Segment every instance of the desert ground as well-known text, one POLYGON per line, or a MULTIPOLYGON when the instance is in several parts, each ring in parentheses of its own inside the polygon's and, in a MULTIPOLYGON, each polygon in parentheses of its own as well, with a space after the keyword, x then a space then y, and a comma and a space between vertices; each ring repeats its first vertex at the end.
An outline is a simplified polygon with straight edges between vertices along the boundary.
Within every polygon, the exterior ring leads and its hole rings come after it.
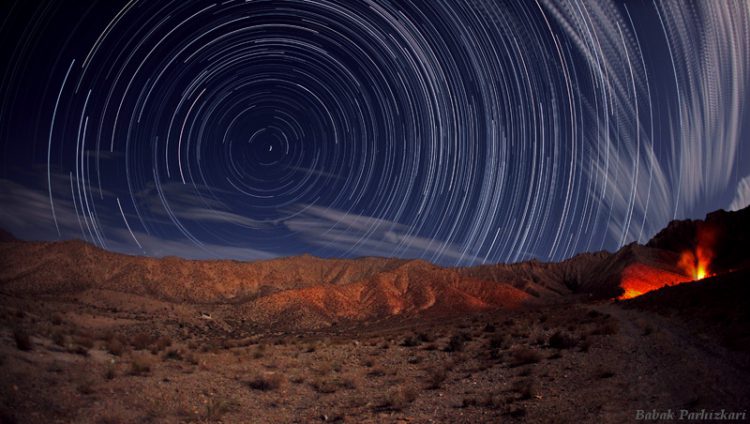
POLYGON ((227 310, 170 303, 116 293, 88 292, 80 295, 25 298, 3 296, 1 314, 0 384, 3 422, 81 422, 104 423, 145 422, 425 422, 593 422, 616 423, 633 421, 637 409, 721 409, 745 411, 750 397, 747 346, 731 346, 711 327, 694 326, 681 313, 649 311, 621 302, 604 301, 482 313, 458 318, 435 318, 423 322, 396 318, 374 322, 343 324, 319 331, 274 332, 245 327, 227 310), (114 307, 93 299, 107 299, 114 307))
POLYGON ((703 221, 674 222, 645 246, 629 245, 617 252, 584 254, 558 264, 528 263, 445 269, 422 261, 371 258, 335 260, 305 256, 254 263, 194 261, 130 257, 107 252, 81 242, 24 242, 6 236, 0 242, 0 422, 5 423, 180 423, 184 422, 273 423, 343 422, 360 423, 526 422, 535 423, 618 423, 635 421, 637 411, 727 411, 747 414, 750 398, 750 265, 746 250, 750 209, 734 213, 715 213, 703 221), (695 282, 678 265, 694 248, 691 241, 709 224, 719 235, 708 277, 695 282))

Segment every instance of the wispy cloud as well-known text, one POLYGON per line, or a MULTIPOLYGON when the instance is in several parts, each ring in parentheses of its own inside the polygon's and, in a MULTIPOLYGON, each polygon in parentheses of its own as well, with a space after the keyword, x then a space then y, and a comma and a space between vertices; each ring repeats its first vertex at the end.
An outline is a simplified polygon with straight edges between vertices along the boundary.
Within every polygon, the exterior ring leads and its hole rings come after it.
MULTIPOLYGON (((33 188, 5 179, 0 179, 0 226, 10 231, 18 237, 23 239, 46 240, 57 237, 57 233, 51 212, 48 192, 33 188)), ((66 238, 81 237, 80 225, 73 203, 69 200, 61 199, 55 199, 56 212, 61 234, 66 238)))
POLYGON ((267 228, 271 226, 271 222, 257 220, 229 211, 229 207, 223 202, 216 199, 214 195, 224 193, 217 189, 209 187, 188 185, 180 183, 169 183, 158 185, 153 184, 135 195, 139 203, 157 217, 201 222, 230 224, 253 229, 267 228))
POLYGON ((466 263, 478 260, 477 258, 463 252, 455 246, 444 241, 414 235, 409 227, 393 221, 367 216, 354 214, 339 210, 312 205, 299 205, 293 217, 282 222, 289 230, 299 235, 308 243, 319 246, 344 252, 363 255, 425 258, 439 262, 450 261, 458 263, 466 263))
POLYGON ((750 205, 750 176, 747 176, 738 182, 737 191, 734 198, 729 207, 729 210, 736 211, 744 208, 750 205))
MULTIPOLYGON (((56 231, 51 212, 47 190, 28 186, 5 179, 0 179, 0 227, 9 231, 21 239, 30 240, 76 239, 85 237, 83 218, 77 214, 73 202, 68 198, 54 197, 55 207, 60 236, 56 231)), ((167 239, 139 231, 134 231, 132 235, 125 226, 125 222, 118 219, 120 215, 116 213, 105 213, 106 220, 97 224, 101 227, 106 249, 122 253, 155 256, 176 256, 191 259, 221 259, 254 260, 279 256, 271 252, 238 246, 196 242, 186 239, 167 239)), ((199 220, 210 220, 224 222, 236 221, 235 217, 219 216, 217 218, 201 216, 202 211, 198 209, 185 212, 199 220)))
POLYGON ((219 259, 252 260, 266 259, 278 256, 276 253, 244 247, 206 243, 198 245, 189 239, 169 240, 153 236, 143 232, 136 232, 132 235, 138 240, 142 248, 138 249, 130 240, 132 240, 130 233, 124 227, 110 231, 115 241, 110 243, 110 249, 118 252, 158 257, 173 256, 189 259, 219 259))

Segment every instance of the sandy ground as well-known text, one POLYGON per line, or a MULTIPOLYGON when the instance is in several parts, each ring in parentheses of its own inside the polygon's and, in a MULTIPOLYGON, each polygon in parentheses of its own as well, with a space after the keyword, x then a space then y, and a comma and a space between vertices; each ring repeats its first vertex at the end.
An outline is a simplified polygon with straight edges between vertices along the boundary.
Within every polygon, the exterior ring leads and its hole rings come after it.
POLYGON ((380 322, 350 324, 316 332, 278 333, 242 321, 227 307, 171 304, 132 296, 97 296, 87 293, 74 296, 25 299, 3 296, 0 311, 0 403, 2 422, 40 423, 59 422, 104 423, 147 422, 509 422, 567 423, 574 422, 618 423, 634 421, 636 410, 746 410, 750 398, 748 356, 725 348, 708 335, 697 333, 680 320, 605 302, 552 306, 512 312, 503 311, 442 320, 391 319, 380 322), (211 314, 211 319, 201 318, 201 312, 211 314))

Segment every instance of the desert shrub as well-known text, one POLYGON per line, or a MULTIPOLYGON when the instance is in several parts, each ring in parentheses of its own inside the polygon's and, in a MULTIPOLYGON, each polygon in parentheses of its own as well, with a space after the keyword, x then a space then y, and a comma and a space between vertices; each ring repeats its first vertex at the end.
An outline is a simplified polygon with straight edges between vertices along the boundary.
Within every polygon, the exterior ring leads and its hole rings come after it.
POLYGON ((142 332, 133 335, 130 339, 130 344, 134 350, 144 350, 148 348, 154 340, 154 337, 146 333, 142 332))
POLYGON ((56 326, 57 326, 61 325, 63 321, 62 317, 58 314, 54 314, 51 319, 51 323, 56 326))
POLYGON ((508 406, 507 414, 514 418, 523 418, 526 414, 526 408, 521 405, 514 405, 516 404, 508 406))
POLYGON ((532 379, 524 378, 526 379, 522 379, 514 381, 511 388, 512 391, 517 394, 520 400, 524 400, 529 399, 533 397, 535 392, 534 383, 532 379))
POLYGON ((524 348, 518 348, 511 351, 511 358, 510 365, 514 367, 529 364, 538 363, 541 359, 540 355, 532 349, 524 348))
POLYGON ((579 350, 582 352, 588 352, 592 344, 592 340, 588 337, 584 337, 579 344, 579 350))
POLYGON ((77 354, 83 356, 88 356, 88 350, 86 347, 79 345, 75 345, 77 346, 69 346, 67 350, 70 354, 71 353, 77 354))
POLYGON ((401 346, 407 347, 411 347, 418 346, 421 342, 418 337, 414 336, 408 336, 402 341, 401 346))
POLYGON ((492 336, 489 342, 489 348, 492 349, 501 349, 505 347, 507 342, 507 338, 503 335, 496 335, 492 336))
POLYGON ((465 408, 473 406, 477 406, 479 402, 477 398, 475 397, 467 397, 462 400, 462 407, 465 408))
POLYGON ((367 374, 368 376, 373 377, 381 377, 385 375, 387 373, 383 369, 379 367, 375 367, 370 370, 367 374))
POLYGON ((496 393, 491 392, 487 392, 482 395, 478 401, 478 405, 488 408, 499 408, 505 404, 504 400, 501 396, 496 393))
POLYGON ((427 333, 422 332, 418 332, 416 335, 417 339, 421 342, 425 343, 434 341, 434 337, 431 335, 427 333))
POLYGON ((151 370, 151 365, 145 358, 141 357, 133 357, 130 368, 129 374, 135 376, 140 376, 147 375, 151 370))
POLYGON ((106 346, 106 350, 111 354, 117 356, 121 356, 125 350, 125 345, 119 338, 113 337, 107 341, 106 346))
POLYGON ((208 421, 220 421, 225 414, 231 412, 235 412, 239 410, 240 404, 236 400, 228 398, 211 398, 206 405, 205 418, 208 421))
POLYGON ((57 345, 62 347, 66 345, 66 335, 61 331, 55 331, 52 335, 52 339, 53 343, 57 345))
POLYGON ((449 352, 459 352, 463 350, 464 346, 465 340, 464 336, 460 334, 456 334, 451 337, 447 345, 444 349, 444 351, 449 352))
POLYGON ((189 352, 183 356, 185 361, 186 362, 192 365, 198 365, 199 362, 195 355, 191 352, 189 352))
POLYGON ((609 319, 600 324, 590 333, 593 335, 613 335, 619 333, 619 326, 616 321, 612 320, 613 319, 609 319))
POLYGON ((493 333, 496 331, 496 327, 491 323, 486 323, 483 329, 483 331, 489 333, 493 333))
POLYGON ((89 336, 81 334, 77 334, 79 335, 75 335, 73 339, 74 343, 78 345, 87 349, 91 349, 94 345, 94 340, 89 336))
POLYGON ((426 372, 427 389, 434 390, 440 388, 442 384, 447 378, 447 371, 443 368, 433 367, 425 370, 426 372))
POLYGON ((93 385, 91 381, 87 380, 84 380, 78 384, 77 389, 78 392, 83 395, 89 395, 94 393, 93 385))
POLYGON ((156 354, 160 352, 170 346, 171 346, 172 342, 170 338, 167 335, 159 337, 152 345, 151 348, 151 353, 156 354))
POLYGON ((549 337, 548 342, 549 347, 557 349, 569 349, 576 346, 577 342, 575 338, 568 334, 557 331, 549 337))
POLYGON ((345 377, 337 380, 338 385, 342 388, 344 389, 351 390, 358 388, 357 387, 356 381, 351 378, 345 377))
POLYGON ((401 385, 393 388, 387 392, 384 400, 380 406, 382 408, 396 411, 400 411, 416 400, 417 396, 417 392, 413 387, 401 385))
POLYGON ((281 376, 277 374, 267 374, 265 375, 259 375, 250 380, 246 383, 248 387, 254 390, 263 391, 269 391, 278 389, 281 385, 283 381, 281 376))
POLYGON ((14 340, 18 349, 22 351, 30 351, 32 348, 32 343, 30 338, 27 332, 20 328, 16 328, 13 333, 14 340))
POLYGON ((330 379, 321 379, 314 380, 310 385, 316 392, 323 394, 328 394, 336 392, 338 386, 334 380, 330 379))
POLYGON ((615 373, 609 370, 599 370, 596 375, 597 378, 601 379, 605 379, 613 377, 615 374, 615 373))
POLYGON ((412 364, 418 364, 422 362, 423 358, 420 356, 411 356, 407 358, 407 363, 412 364))
POLYGON ((115 378, 116 376, 116 372, 115 367, 111 364, 110 364, 105 371, 104 376, 105 380, 111 380, 115 378))
POLYGON ((587 317, 592 319, 596 319, 603 316, 603 314, 595 310, 589 310, 586 315, 587 317))
POLYGON ((178 361, 183 359, 182 355, 179 350, 175 349, 169 349, 164 355, 164 360, 178 360, 178 361))
POLYGON ((63 372, 64 369, 62 364, 58 361, 53 361, 53 362, 49 364, 47 368, 46 368, 48 372, 59 373, 63 372))

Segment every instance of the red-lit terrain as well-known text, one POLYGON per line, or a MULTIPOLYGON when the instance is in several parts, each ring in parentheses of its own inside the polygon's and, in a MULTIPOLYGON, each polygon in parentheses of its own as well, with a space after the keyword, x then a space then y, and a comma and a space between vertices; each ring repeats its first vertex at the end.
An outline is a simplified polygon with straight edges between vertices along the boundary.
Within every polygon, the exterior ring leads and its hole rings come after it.
POLYGON ((582 254, 560 263, 531 262, 447 269, 423 261, 379 258, 327 259, 305 256, 248 263, 135 257, 107 252, 82 242, 24 242, 0 233, 0 408, 2 422, 306 422, 315 421, 374 422, 463 422, 520 420, 532 422, 620 422, 632 420, 636 409, 745 409, 749 401, 748 299, 750 208, 737 212, 714 212, 703 221, 675 221, 644 246, 631 244, 614 253, 602 252, 582 254))

